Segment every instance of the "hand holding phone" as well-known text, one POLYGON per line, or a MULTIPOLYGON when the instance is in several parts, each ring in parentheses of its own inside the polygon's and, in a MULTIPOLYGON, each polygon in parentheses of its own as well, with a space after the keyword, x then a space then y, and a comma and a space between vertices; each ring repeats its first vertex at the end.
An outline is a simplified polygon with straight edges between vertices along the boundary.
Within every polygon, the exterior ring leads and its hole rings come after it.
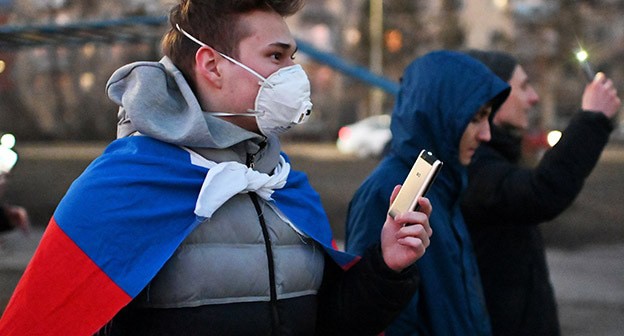
POLYGON ((397 215, 404 212, 417 210, 418 204, 418 199, 426 194, 443 164, 430 152, 422 150, 418 156, 416 161, 411 169, 398 194, 394 201, 391 205, 388 214, 393 218, 397 215))

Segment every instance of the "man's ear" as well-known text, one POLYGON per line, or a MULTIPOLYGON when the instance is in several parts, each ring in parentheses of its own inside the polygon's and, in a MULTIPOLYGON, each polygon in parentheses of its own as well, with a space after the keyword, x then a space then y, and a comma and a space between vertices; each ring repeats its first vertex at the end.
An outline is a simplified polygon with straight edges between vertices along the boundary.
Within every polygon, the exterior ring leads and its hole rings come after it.
POLYGON ((195 62, 196 76, 208 81, 212 85, 217 87, 221 87, 222 83, 222 74, 221 69, 219 65, 221 57, 219 55, 217 51, 212 48, 207 46, 203 46, 198 49, 195 56, 195 62))

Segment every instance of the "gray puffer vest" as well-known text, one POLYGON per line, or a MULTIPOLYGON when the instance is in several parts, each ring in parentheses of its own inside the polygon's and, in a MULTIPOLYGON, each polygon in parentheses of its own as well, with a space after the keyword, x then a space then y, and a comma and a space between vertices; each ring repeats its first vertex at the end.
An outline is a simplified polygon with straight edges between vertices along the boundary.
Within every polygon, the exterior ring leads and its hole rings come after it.
MULTIPOLYGON (((188 236, 151 282, 132 303, 139 307, 162 308, 194 307, 206 305, 248 302, 265 302, 316 294, 322 282, 324 263, 323 249, 312 240, 298 233, 277 209, 253 193, 236 195, 228 201, 188 236)), ((226 149, 194 149, 201 155, 214 162, 235 161, 249 165, 261 172, 270 173, 277 164, 279 156, 279 145, 276 139, 264 145, 259 145, 250 140, 226 149)))

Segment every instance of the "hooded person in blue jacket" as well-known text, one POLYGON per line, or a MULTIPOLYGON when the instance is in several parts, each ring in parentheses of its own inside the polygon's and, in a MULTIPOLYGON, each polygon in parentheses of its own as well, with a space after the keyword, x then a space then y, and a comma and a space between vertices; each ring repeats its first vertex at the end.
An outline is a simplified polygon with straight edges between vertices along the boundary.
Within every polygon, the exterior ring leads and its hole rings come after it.
POLYGON ((433 233, 427 254, 417 262, 421 275, 420 287, 408 306, 386 331, 386 335, 490 335, 491 329, 473 249, 460 209, 460 199, 467 183, 466 167, 479 144, 490 140, 489 119, 509 94, 509 86, 482 64, 461 53, 450 51, 434 51, 413 61, 404 72, 400 90, 392 116, 391 129, 393 135, 390 151, 356 192, 350 204, 347 221, 346 248, 349 252, 359 253, 378 241, 382 223, 387 214, 389 196, 396 185, 403 183, 422 148, 430 151, 445 164, 427 194, 433 208, 430 222, 433 233))

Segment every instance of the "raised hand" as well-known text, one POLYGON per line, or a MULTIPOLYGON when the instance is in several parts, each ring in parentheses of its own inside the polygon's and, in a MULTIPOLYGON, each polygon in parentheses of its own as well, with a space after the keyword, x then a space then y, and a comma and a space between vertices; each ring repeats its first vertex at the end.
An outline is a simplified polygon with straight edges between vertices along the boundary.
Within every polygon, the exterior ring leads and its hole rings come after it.
POLYGON ((596 75, 593 81, 586 86, 582 100, 582 109, 588 111, 600 112, 609 118, 613 118, 619 110, 621 105, 621 102, 617 94, 617 91, 611 79, 609 79, 604 73, 600 72, 596 74, 596 75))

